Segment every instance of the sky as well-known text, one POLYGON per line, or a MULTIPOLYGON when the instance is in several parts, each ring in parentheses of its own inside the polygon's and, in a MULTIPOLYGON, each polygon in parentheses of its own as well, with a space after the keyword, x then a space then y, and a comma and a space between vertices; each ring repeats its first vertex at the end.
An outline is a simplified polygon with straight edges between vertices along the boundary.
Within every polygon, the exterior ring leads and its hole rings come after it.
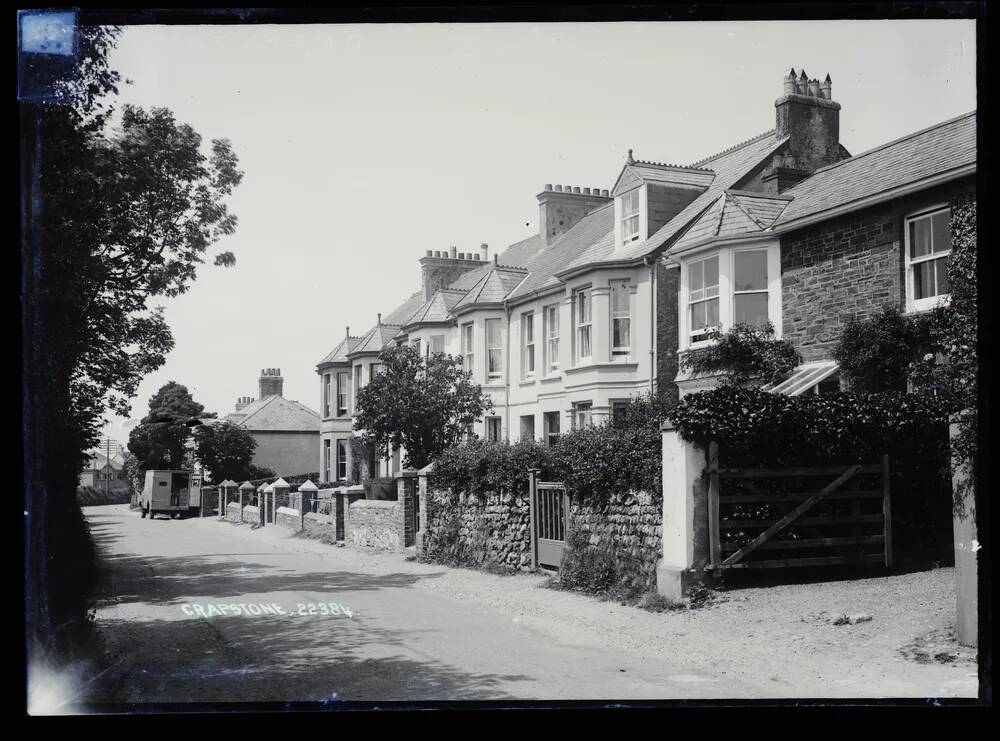
MULTIPOLYGON (((976 108, 975 21, 868 21, 176 26, 133 26, 125 28, 110 63, 133 83, 121 87, 120 103, 167 107, 205 139, 230 138, 246 177, 229 201, 240 225, 208 254, 230 249, 238 258, 234 268, 202 266, 188 294, 161 302, 177 343, 164 365, 144 380, 132 405, 133 419, 145 415, 150 397, 168 380, 185 384, 206 410, 228 414, 239 396, 256 396, 261 368, 281 368, 285 396, 319 409, 319 383, 314 366, 350 331, 359 336, 421 286, 418 259, 429 250, 475 251, 485 241, 493 253, 538 231, 537 195, 547 183, 611 189, 631 148, 636 158, 686 165, 774 127, 774 104, 789 66, 821 80, 830 73, 840 113, 841 142, 853 155, 976 108)), ((129 421, 113 416, 103 433, 126 442, 129 421)))

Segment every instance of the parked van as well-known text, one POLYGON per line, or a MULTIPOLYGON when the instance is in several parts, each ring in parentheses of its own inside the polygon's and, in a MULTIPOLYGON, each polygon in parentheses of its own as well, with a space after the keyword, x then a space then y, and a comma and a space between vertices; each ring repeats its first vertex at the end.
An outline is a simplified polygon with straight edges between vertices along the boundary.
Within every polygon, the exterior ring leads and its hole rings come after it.
POLYGON ((148 514, 151 518, 157 514, 163 514, 174 517, 180 517, 189 513, 192 472, 185 470, 147 470, 140 505, 143 519, 148 514))

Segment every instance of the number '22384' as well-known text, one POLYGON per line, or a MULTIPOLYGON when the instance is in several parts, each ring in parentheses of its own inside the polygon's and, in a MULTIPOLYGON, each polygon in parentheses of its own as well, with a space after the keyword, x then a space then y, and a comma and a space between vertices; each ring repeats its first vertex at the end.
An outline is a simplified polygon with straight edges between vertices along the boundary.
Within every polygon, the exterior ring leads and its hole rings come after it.
POLYGON ((302 616, 323 615, 343 615, 350 618, 353 617, 353 613, 347 606, 334 602, 328 603, 297 603, 297 614, 302 616))

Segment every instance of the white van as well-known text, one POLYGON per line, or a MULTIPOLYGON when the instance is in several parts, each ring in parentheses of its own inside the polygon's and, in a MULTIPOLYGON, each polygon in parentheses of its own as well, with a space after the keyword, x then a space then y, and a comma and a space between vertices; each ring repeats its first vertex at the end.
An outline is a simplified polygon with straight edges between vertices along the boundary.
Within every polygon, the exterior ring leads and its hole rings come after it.
POLYGON ((147 514, 152 518, 157 514, 163 514, 174 517, 180 517, 189 513, 192 472, 187 470, 148 470, 146 474, 144 486, 140 502, 141 515, 144 519, 147 514))

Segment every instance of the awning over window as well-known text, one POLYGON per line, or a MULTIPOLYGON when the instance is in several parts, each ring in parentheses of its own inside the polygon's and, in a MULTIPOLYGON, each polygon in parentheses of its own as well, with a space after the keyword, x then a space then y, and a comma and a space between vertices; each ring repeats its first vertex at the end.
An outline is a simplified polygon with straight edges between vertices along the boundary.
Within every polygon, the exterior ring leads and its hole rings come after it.
POLYGON ((773 386, 765 386, 764 390, 773 393, 777 393, 795 396, 800 395, 812 389, 838 371, 838 364, 834 361, 823 361, 804 364, 795 369, 790 377, 784 381, 773 386))

